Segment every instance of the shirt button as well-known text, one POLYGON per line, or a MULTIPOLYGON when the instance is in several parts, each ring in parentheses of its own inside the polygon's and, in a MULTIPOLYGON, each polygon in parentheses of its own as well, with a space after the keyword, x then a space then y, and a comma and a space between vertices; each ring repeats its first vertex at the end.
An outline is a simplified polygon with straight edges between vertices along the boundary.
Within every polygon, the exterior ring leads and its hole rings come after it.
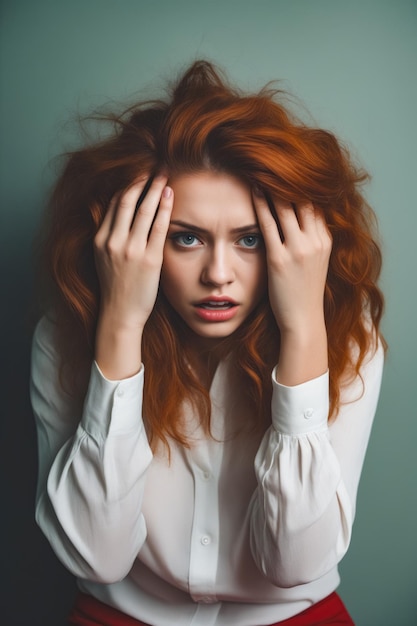
POLYGON ((311 408, 309 408, 305 410, 304 415, 305 419, 310 419, 314 414, 314 410, 311 408))
POLYGON ((211 538, 209 536, 205 535, 201 537, 201 544, 204 546, 208 546, 211 542, 211 538))
POLYGON ((123 397, 124 393, 124 392, 123 388, 119 387, 119 389, 118 387, 116 393, 118 397, 123 397))
POLYGON ((209 471, 205 471, 204 470, 203 475, 204 480, 208 481, 211 477, 211 475, 209 471))

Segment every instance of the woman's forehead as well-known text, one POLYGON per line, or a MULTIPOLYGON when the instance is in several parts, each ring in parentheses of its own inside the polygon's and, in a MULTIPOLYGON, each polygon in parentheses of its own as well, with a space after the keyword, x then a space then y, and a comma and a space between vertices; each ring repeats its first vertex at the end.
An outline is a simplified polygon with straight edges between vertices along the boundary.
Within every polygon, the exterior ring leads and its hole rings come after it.
POLYGON ((168 182, 174 191, 174 206, 172 216, 172 220, 179 220, 188 221, 192 220, 208 224, 221 222, 231 227, 257 223, 256 216, 252 200, 251 190, 248 185, 236 177, 226 173, 202 172, 201 173, 185 174, 176 177, 168 182))

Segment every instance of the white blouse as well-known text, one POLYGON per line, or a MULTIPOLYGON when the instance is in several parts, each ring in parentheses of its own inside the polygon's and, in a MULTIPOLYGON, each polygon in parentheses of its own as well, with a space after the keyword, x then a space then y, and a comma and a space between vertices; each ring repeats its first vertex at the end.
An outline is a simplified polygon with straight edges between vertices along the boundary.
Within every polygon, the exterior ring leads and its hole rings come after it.
POLYGON ((272 423, 262 436, 245 427, 253 421, 228 359, 218 365, 211 387, 213 439, 205 436, 189 405, 184 406, 184 423, 192 444, 188 449, 171 440, 171 459, 161 445, 152 455, 141 416, 144 367, 135 377, 120 381, 105 380, 97 365, 93 363, 88 391, 82 405, 61 388, 52 325, 45 318, 38 324, 33 341, 31 395, 38 430, 39 466, 36 518, 60 560, 78 579, 79 589, 130 615, 154 626, 262 626, 291 617, 327 596, 339 585, 337 565, 348 548, 355 511, 356 493, 378 397, 382 374, 383 351, 380 345, 367 359, 359 378, 342 389, 342 404, 337 420, 328 424, 328 374, 294 387, 284 387, 273 380, 272 423))

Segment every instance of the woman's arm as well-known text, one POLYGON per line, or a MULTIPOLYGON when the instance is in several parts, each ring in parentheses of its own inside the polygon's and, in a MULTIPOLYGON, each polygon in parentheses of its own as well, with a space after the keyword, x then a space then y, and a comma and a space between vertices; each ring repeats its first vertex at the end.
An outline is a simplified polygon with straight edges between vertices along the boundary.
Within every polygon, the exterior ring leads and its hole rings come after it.
POLYGON ((173 190, 165 185, 168 177, 162 175, 155 177, 138 209, 137 203, 148 181, 143 177, 122 194, 114 197, 94 241, 96 264, 100 282, 100 309, 96 337, 96 360, 104 374, 111 379, 122 379, 137 373, 141 364, 141 346, 143 329, 154 306, 157 294, 163 258, 163 251, 173 205, 173 190))
POLYGON ((59 358, 54 345, 53 324, 44 318, 38 326, 34 336, 32 354, 31 397, 38 433, 39 469, 36 505, 36 519, 61 561, 76 576, 102 582, 113 582, 122 578, 127 574, 146 536, 146 529, 141 510, 146 471, 152 457, 141 418, 143 371, 131 378, 120 382, 106 380, 94 363, 92 367, 88 391, 83 405, 63 390, 59 378, 59 358))
POLYGON ((100 309, 96 337, 96 352, 86 397, 82 407, 63 390, 59 378, 60 360, 53 338, 53 327, 44 318, 33 337, 31 395, 38 431, 40 468, 38 486, 36 517, 58 556, 74 575, 102 582, 113 582, 121 579, 128 573, 146 536, 146 529, 141 510, 146 471, 152 457, 142 421, 143 368, 141 364, 141 344, 143 328, 155 303, 163 257, 163 249, 172 208, 173 191, 166 187, 166 176, 157 176, 153 181, 141 205, 136 208, 147 181, 142 179, 113 199, 95 239, 95 255, 101 290, 100 309))
POLYGON ((383 363, 383 348, 379 346, 368 357, 361 370, 362 381, 359 377, 342 389, 340 411, 335 421, 328 426, 327 420, 328 404, 328 374, 294 387, 285 387, 274 382, 272 409, 272 425, 264 437, 255 461, 258 486, 251 504, 251 549, 258 567, 275 585, 286 587, 307 583, 322 576, 338 563, 348 548, 355 511, 357 489, 379 394, 383 363))
POLYGON ((269 299, 281 336, 279 359, 275 373, 277 381, 283 385, 294 386, 312 379, 326 372, 328 368, 327 337, 324 315, 324 292, 332 243, 332 239, 322 215, 308 202, 294 206, 287 202, 276 199, 273 206, 275 216, 261 193, 253 194, 254 204, 265 243, 267 259, 269 299))
POLYGON ((251 505, 251 543, 253 555, 260 569, 274 584, 285 587, 306 583, 323 575, 336 565, 348 547, 354 515, 356 492, 380 387, 383 355, 382 349, 374 347, 362 369, 363 390, 360 377, 341 391, 341 410, 334 424, 328 428, 329 394, 328 381, 327 338, 324 316, 324 292, 332 241, 323 217, 310 203, 294 205, 276 199, 271 210, 262 194, 254 194, 254 203, 265 242, 268 266, 269 298, 281 335, 281 344, 278 364, 273 374, 272 425, 266 434, 256 457, 255 464, 258 486, 251 505))

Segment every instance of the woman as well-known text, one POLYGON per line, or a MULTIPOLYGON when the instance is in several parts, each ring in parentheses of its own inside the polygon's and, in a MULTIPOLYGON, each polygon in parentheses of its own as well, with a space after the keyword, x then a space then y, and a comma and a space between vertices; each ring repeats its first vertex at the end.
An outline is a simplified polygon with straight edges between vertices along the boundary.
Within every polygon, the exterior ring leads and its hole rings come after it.
POLYGON ((78 579, 80 594, 69 619, 69 624, 241 625, 353 623, 335 590, 339 582, 337 565, 349 545, 359 478, 379 392, 384 351, 378 330, 384 302, 377 286, 381 255, 373 234, 373 215, 357 188, 367 177, 356 169, 331 133, 306 126, 289 114, 271 91, 248 97, 230 88, 208 62, 196 62, 181 78, 168 101, 158 101, 132 107, 109 138, 71 154, 53 195, 45 257, 51 281, 49 312, 38 325, 33 345, 32 400, 38 427, 40 463, 36 518, 59 558, 78 579))

